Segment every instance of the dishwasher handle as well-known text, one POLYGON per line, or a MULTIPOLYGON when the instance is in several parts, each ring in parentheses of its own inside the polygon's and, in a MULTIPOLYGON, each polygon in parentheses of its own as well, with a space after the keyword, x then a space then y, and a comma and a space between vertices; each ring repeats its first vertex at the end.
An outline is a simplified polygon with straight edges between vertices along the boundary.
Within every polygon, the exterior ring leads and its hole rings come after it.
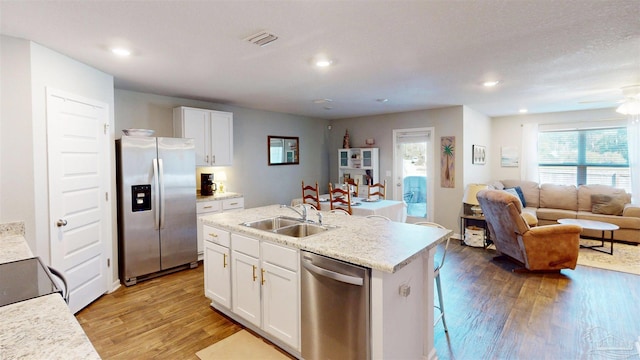
POLYGON ((364 279, 360 277, 356 277, 336 272, 322 268, 313 264, 312 261, 304 257, 302 264, 305 269, 316 274, 327 277, 334 280, 358 286, 364 286, 364 279))

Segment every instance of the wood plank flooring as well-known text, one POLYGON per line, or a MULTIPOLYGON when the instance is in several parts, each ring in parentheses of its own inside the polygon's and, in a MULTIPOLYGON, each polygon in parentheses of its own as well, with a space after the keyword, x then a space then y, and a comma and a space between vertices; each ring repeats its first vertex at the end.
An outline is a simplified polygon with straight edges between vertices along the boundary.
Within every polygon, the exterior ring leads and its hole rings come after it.
MULTIPOLYGON (((435 328, 435 343, 439 359, 640 359, 632 346, 640 338, 640 276, 580 266, 575 270, 549 274, 513 273, 514 264, 504 261, 493 261, 496 252, 459 245, 455 239, 450 245, 445 265, 441 271, 448 332, 444 332, 441 322, 435 328)), ((105 295, 78 313, 76 317, 103 359, 197 359, 196 352, 242 329, 240 325, 211 309, 203 291, 203 265, 195 269, 187 270, 143 282, 128 288, 122 287, 112 294, 105 295)))

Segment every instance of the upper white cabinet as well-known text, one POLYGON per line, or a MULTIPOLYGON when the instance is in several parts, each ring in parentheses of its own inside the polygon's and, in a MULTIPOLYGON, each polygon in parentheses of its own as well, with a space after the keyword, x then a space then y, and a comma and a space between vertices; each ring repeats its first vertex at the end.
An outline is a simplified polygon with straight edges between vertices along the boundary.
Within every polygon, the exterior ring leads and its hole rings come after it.
POLYGON ((192 138, 195 140, 196 166, 228 166, 232 165, 233 153, 233 113, 186 107, 176 107, 173 114, 174 132, 174 136, 185 138, 192 138))
POLYGON ((367 183, 374 184, 379 182, 379 148, 350 148, 348 149, 338 149, 339 170, 338 168, 339 183, 344 183, 346 177, 359 180, 359 197, 367 197, 367 183))

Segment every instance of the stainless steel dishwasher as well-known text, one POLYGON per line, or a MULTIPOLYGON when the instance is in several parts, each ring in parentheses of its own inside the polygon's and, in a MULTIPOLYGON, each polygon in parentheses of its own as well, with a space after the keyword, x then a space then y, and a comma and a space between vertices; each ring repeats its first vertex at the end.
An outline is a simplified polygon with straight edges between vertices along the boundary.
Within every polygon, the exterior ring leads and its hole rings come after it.
POLYGON ((301 279, 301 322, 302 326, 301 337, 301 350, 303 359, 308 360, 341 359, 371 359, 370 339, 370 269, 351 264, 302 250, 301 255, 302 274, 301 279))

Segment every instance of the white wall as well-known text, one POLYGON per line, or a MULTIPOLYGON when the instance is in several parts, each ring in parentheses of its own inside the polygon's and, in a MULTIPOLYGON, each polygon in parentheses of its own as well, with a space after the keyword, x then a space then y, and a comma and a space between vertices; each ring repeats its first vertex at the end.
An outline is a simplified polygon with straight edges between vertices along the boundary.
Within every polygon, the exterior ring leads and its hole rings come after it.
POLYGON ((436 163, 434 189, 435 194, 434 205, 435 211, 433 220, 454 231, 459 228, 459 214, 463 192, 463 179, 464 175, 463 160, 463 152, 458 150, 463 145, 463 106, 445 108, 344 119, 333 120, 330 139, 330 173, 332 182, 338 182, 338 149, 342 148, 342 142, 345 130, 349 130, 351 147, 359 147, 364 145, 367 138, 375 138, 375 147, 380 148, 380 181, 387 180, 388 183, 393 184, 391 177, 386 177, 386 171, 393 171, 393 129, 399 129, 429 127, 435 127, 434 142, 437 153, 434 157, 436 163), (455 169, 455 188, 440 188, 440 156, 439 149, 441 136, 456 136, 455 169))
POLYGON ((463 188, 469 184, 474 183, 486 184, 492 178, 491 171, 491 164, 493 160, 489 154, 494 151, 494 147, 491 136, 491 118, 464 105, 463 109, 464 117, 464 140, 462 146, 464 167, 463 180, 463 188), (487 158, 485 165, 477 164, 473 164, 473 158, 472 149, 473 145, 485 146, 487 158))
POLYGON ((116 137, 120 138, 122 129, 131 128, 146 128, 155 130, 157 136, 173 136, 172 119, 172 109, 177 106, 186 106, 233 112, 234 116, 234 147, 233 166, 206 168, 205 172, 225 171, 228 179, 225 183, 226 191, 242 193, 245 197, 245 208, 254 207, 277 203, 289 205, 292 199, 301 196, 301 181, 310 182, 328 183, 328 121, 287 114, 243 108, 229 105, 122 90, 115 90, 115 117, 116 137), (296 136, 300 137, 300 165, 267 166, 267 135, 296 136))
POLYGON ((35 245, 35 214, 33 210, 35 198, 33 170, 33 151, 31 98, 30 49, 28 41, 4 36, 0 36, 0 157, 0 223, 16 221, 25 221, 26 231, 30 239, 30 245, 35 245))
POLYGON ((519 149, 520 155, 522 152, 521 144, 522 140, 522 124, 530 123, 545 124, 561 124, 595 122, 602 122, 602 123, 625 120, 624 116, 615 112, 615 108, 604 109, 536 114, 531 114, 511 116, 499 117, 492 118, 491 125, 491 135, 493 146, 490 154, 491 180, 512 179, 520 179, 520 167, 501 167, 500 157, 501 153, 501 147, 506 146, 514 147, 519 149))

